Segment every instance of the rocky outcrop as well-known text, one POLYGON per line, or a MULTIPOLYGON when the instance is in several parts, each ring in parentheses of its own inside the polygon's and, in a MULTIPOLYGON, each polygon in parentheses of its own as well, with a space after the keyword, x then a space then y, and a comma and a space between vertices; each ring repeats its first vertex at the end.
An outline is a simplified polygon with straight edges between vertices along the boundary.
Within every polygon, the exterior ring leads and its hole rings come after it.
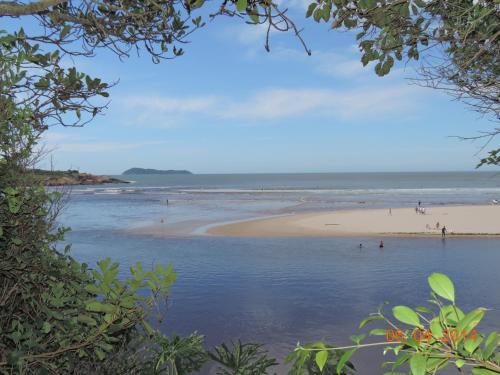
POLYGON ((82 173, 73 170, 65 171, 48 171, 38 170, 34 173, 43 181, 44 185, 49 186, 76 185, 96 185, 114 183, 130 183, 128 181, 106 176, 98 176, 87 173, 82 173))

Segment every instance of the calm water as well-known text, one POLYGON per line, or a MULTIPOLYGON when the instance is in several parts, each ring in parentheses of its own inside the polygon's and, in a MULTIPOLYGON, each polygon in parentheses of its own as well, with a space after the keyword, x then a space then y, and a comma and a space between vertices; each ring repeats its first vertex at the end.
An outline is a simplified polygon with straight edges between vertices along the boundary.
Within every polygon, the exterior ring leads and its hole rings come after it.
MULTIPOLYGON (((235 175, 157 176, 133 177, 136 183, 124 186, 76 187, 62 219, 74 229, 68 236, 75 257, 90 264, 107 256, 121 262, 124 277, 129 265, 141 260, 145 265, 156 263, 172 263, 178 273, 163 328, 167 332, 189 333, 195 330, 205 333, 208 346, 236 338, 265 343, 272 354, 281 359, 296 343, 323 339, 340 344, 347 344, 349 335, 358 333, 357 324, 383 301, 414 306, 425 301, 429 292, 425 279, 430 272, 439 271, 449 274, 455 280, 458 302, 466 309, 481 306, 492 308, 482 325, 485 329, 500 328, 500 240, 490 239, 407 239, 387 238, 382 252, 373 238, 222 238, 198 235, 200 227, 217 222, 292 212, 323 209, 414 206, 419 199, 425 205, 475 203, 486 203, 500 196, 500 177, 487 173, 419 174, 235 175), (133 234, 135 229, 158 224, 162 218, 164 226, 172 227, 174 236, 160 237, 133 234), (361 251, 357 246, 361 241, 365 245, 361 251)), ((361 374, 382 374, 379 365, 382 360, 377 351, 365 351, 353 358, 361 374)))

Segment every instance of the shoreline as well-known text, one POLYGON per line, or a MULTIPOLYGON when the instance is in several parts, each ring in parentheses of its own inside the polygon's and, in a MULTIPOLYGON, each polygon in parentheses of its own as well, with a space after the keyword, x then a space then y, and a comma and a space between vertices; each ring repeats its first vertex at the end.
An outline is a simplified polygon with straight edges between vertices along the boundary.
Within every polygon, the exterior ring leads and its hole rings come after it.
POLYGON ((459 206, 434 206, 426 207, 426 214, 417 214, 414 208, 393 208, 389 214, 389 209, 357 209, 295 214, 268 218, 259 218, 241 221, 234 223, 223 223, 212 225, 206 230, 205 235, 232 237, 356 237, 360 236, 369 237, 408 237, 441 238, 441 229, 443 225, 448 229, 446 237, 455 238, 500 238, 500 206, 492 205, 463 205, 459 206))

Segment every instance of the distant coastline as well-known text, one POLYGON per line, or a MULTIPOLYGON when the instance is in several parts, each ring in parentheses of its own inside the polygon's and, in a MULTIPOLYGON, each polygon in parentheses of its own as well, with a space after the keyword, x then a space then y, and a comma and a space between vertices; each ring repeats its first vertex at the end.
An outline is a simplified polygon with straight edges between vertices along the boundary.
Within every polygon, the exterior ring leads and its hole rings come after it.
POLYGON ((171 174, 179 175, 177 174, 185 175, 189 175, 193 174, 193 173, 187 170, 163 170, 144 168, 130 168, 122 173, 122 175, 173 175, 171 174))
POLYGON ((123 180, 106 176, 99 176, 86 173, 82 173, 76 170, 58 171, 52 171, 37 169, 35 169, 34 172, 37 179, 41 180, 44 185, 49 186, 83 185, 95 185, 119 183, 119 184, 130 183, 130 181, 123 180))

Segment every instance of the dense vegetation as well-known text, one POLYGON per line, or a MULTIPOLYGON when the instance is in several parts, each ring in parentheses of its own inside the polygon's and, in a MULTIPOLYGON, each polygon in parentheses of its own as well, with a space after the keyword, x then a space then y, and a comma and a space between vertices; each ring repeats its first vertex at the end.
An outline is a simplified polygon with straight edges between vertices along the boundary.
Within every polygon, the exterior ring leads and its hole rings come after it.
POLYGON ((51 186, 74 185, 93 185, 109 183, 128 183, 128 181, 118 179, 106 176, 98 176, 87 173, 82 173, 77 170, 58 171, 56 170, 51 171, 47 170, 37 169, 36 168, 32 170, 35 179, 45 185, 51 186))
MULTIPOLYGON (((92 56, 103 47, 125 58, 134 47, 146 51, 155 62, 183 54, 180 45, 189 33, 203 26, 203 20, 191 13, 205 1, 155 0, 96 0, 84 1, 42 0, 33 2, 0 1, 0 19, 25 17, 39 25, 27 32, 20 26, 12 31, 0 31, 0 372, 30 374, 90 374, 152 374, 156 373, 185 374, 198 371, 207 360, 218 363, 218 374, 262 374, 270 372, 276 363, 258 344, 235 343, 218 347, 208 354, 203 347, 203 337, 196 333, 186 337, 166 337, 156 328, 154 311, 162 311, 175 275, 172 268, 158 265, 152 270, 144 270, 140 263, 130 269, 130 279, 118 278, 119 266, 106 258, 93 269, 72 259, 68 247, 61 251, 56 248, 67 230, 57 225, 56 219, 64 197, 60 192, 47 192, 33 170, 40 156, 37 144, 42 134, 52 125, 82 126, 105 109, 110 84, 64 65, 69 56, 92 56)), ((495 2, 454 0, 425 2, 401 0, 320 0, 309 7, 308 14, 318 21, 333 21, 333 27, 360 28, 358 37, 365 64, 375 60, 376 74, 388 74, 396 60, 417 59, 430 45, 441 51, 446 65, 426 66, 422 72, 426 85, 443 82, 481 111, 498 115, 498 14, 495 2)), ((414 375, 435 371, 451 361, 458 367, 471 366, 478 375, 498 373, 498 333, 493 333, 472 343, 466 338, 443 344, 444 329, 467 330, 485 314, 481 309, 465 314, 455 305, 449 281, 435 285, 429 280, 434 294, 453 303, 447 306, 435 297, 438 313, 422 308, 394 307, 393 316, 402 323, 422 329, 428 326, 432 335, 428 341, 414 342, 405 330, 401 330, 405 342, 392 347, 401 365, 408 362, 414 375)), ((321 343, 299 346, 288 359, 293 374, 352 373, 355 369, 348 361, 353 350, 365 346, 362 336, 353 337, 354 346, 340 348, 321 343)), ((293 30, 306 47, 296 26, 276 4, 263 0, 222 1, 217 14, 246 15, 250 23, 268 25, 268 29, 293 30)), ((383 320, 392 326, 394 322, 379 311, 371 320, 383 320)), ((485 163, 498 163, 497 152, 485 163)))

